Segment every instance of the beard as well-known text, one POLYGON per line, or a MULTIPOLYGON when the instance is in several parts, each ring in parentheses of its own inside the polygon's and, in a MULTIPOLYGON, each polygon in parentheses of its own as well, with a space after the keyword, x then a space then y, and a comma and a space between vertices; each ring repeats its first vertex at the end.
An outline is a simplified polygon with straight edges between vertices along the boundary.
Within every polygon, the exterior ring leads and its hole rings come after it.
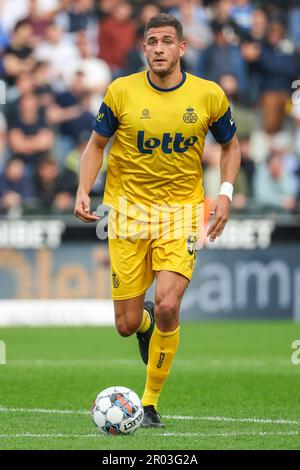
POLYGON ((172 74, 172 73, 175 69, 178 63, 178 59, 176 58, 170 63, 168 67, 163 69, 159 69, 153 68, 149 62, 148 60, 148 63, 149 67, 154 74, 161 78, 164 78, 172 74))

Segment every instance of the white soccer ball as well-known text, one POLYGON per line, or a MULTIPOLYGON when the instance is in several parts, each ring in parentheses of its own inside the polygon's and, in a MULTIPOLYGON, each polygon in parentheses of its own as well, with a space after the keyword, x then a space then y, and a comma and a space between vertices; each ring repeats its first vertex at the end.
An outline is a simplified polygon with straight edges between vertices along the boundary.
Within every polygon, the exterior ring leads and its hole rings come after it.
POLYGON ((109 387, 98 394, 92 408, 92 420, 101 433, 114 435, 121 434, 130 434, 136 430, 141 425, 144 414, 143 407, 139 398, 136 393, 125 387, 118 386, 114 387, 109 387))

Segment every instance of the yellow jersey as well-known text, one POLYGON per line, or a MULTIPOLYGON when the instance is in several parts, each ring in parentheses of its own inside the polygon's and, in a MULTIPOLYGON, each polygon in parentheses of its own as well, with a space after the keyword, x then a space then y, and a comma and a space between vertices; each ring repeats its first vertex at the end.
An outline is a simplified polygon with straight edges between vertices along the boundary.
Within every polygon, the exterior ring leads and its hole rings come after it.
POLYGON ((94 130, 101 135, 108 137, 115 135, 109 155, 107 177, 104 198, 104 203, 119 211, 118 201, 120 197, 126 198, 129 204, 142 205, 148 207, 154 204, 167 206, 202 203, 204 196, 202 183, 203 175, 201 163, 206 135, 209 129, 217 141, 222 144, 230 142, 236 130, 228 100, 220 86, 213 82, 182 72, 182 81, 175 87, 168 89, 161 88, 151 82, 149 72, 145 71, 117 79, 110 84, 93 126, 94 130))

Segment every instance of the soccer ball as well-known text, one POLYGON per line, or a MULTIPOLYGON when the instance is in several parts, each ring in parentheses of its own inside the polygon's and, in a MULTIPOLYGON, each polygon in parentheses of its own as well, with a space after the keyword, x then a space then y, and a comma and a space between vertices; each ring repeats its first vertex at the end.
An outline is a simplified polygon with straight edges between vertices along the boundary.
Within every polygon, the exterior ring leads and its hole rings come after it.
POLYGON ((114 387, 109 387, 98 394, 92 408, 92 420, 101 433, 110 435, 125 434, 130 434, 136 430, 141 425, 144 414, 143 407, 139 398, 136 393, 125 387, 118 386, 114 387))

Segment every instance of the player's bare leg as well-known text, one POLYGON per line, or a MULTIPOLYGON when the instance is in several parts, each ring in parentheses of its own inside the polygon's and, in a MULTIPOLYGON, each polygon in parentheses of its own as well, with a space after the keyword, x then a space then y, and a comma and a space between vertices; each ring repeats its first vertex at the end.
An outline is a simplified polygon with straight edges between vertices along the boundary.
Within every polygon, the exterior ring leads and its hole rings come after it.
POLYGON ((178 348, 179 340, 179 310, 181 301, 184 293, 190 281, 180 274, 167 271, 161 271, 156 273, 157 282, 155 296, 155 317, 156 325, 151 336, 148 353, 149 357, 147 367, 147 376, 145 388, 142 400, 145 414, 142 427, 161 427, 164 425, 160 421, 160 417, 157 412, 158 401, 161 391, 170 371, 172 361, 178 348))
POLYGON ((122 300, 114 300, 115 320, 116 328, 120 335, 125 337, 130 336, 136 332, 140 327, 143 320, 143 314, 145 294, 141 294, 141 295, 130 299, 122 300))
POLYGON ((139 345, 140 353, 143 361, 146 365, 148 362, 148 351, 150 339, 154 328, 154 303, 149 301, 144 302, 145 294, 131 299, 121 300, 115 300, 114 303, 116 327, 120 335, 126 337, 136 333, 139 345))

